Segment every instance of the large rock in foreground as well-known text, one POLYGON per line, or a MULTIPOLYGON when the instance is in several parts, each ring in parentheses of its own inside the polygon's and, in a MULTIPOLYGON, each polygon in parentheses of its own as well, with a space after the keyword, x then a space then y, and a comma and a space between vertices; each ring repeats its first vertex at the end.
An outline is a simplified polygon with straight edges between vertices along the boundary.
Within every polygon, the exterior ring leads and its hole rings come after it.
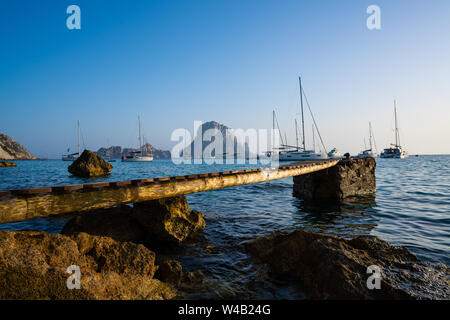
POLYGON ((376 182, 375 173, 376 163, 374 158, 352 158, 348 160, 346 159, 341 160, 337 165, 327 169, 303 175, 293 177, 294 185, 294 196, 301 198, 308 202, 319 203, 327 202, 332 203, 340 202, 346 198, 357 196, 364 196, 374 194, 376 190, 376 182))
POLYGON ((153 278, 156 268, 154 264, 156 254, 141 245, 128 242, 120 243, 110 238, 91 236, 85 233, 81 233, 71 236, 32 231, 13 232, 9 231, 0 231, 0 299, 169 299, 176 296, 175 289, 153 278), (80 269, 81 289, 69 289, 67 285, 68 278, 74 273, 67 273, 68 266, 77 265, 80 269))
POLYGON ((158 241, 178 243, 179 244, 196 233, 204 229, 206 224, 202 213, 194 210, 190 210, 188 203, 185 196, 176 196, 178 197, 167 198, 142 202, 134 204, 134 209, 132 215, 145 230, 150 238, 158 241))
POLYGON ((260 238, 246 244, 247 249, 269 265, 276 275, 289 277, 295 279, 300 287, 308 292, 311 299, 450 299, 450 270, 444 264, 433 264, 421 262, 404 247, 393 246, 377 237, 362 236, 351 240, 346 240, 320 234, 302 231, 296 231, 289 234, 276 233, 268 237, 260 238), (367 268, 375 265, 381 269, 381 289, 369 289, 367 283, 369 276, 367 268))
POLYGON ((96 153, 88 150, 84 150, 80 157, 75 160, 68 168, 69 172, 76 176, 83 177, 87 178, 90 177, 100 176, 108 174, 111 170, 113 168, 111 164, 105 161, 96 153))
POLYGON ((187 239, 191 238, 204 229, 206 225, 203 214, 194 210, 190 210, 188 203, 184 195, 178 197, 153 200, 134 204, 133 208, 126 205, 115 207, 94 210, 80 214, 68 221, 64 227, 61 233, 66 234, 72 234, 80 232, 85 232, 92 235, 107 236, 119 241, 145 242, 146 241, 161 243, 166 242, 180 244, 187 239))

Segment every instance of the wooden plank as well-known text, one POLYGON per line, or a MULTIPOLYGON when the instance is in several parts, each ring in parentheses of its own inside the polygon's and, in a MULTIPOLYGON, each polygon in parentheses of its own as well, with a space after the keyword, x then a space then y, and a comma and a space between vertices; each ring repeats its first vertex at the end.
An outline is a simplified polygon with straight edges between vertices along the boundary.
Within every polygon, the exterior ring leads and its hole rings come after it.
MULTIPOLYGON (((275 167, 268 170, 267 168, 252 172, 240 170, 222 172, 218 174, 207 174, 191 175, 186 177, 195 176, 196 179, 170 180, 170 177, 156 178, 155 181, 165 183, 153 183, 153 179, 138 179, 129 181, 121 188, 116 187, 119 182, 113 183, 106 182, 102 183, 84 184, 83 188, 71 190, 71 186, 25 189, 24 193, 18 192, 11 192, 10 196, 4 196, 0 198, 0 223, 12 222, 65 213, 90 210, 123 204, 152 200, 169 197, 236 186, 262 182, 305 174, 329 168, 337 164, 339 160, 319 162, 313 165, 304 165, 299 168, 290 167, 280 170, 275 167), (57 190, 66 192, 48 192, 57 190)), ((8 194, 9 190, 3 193, 8 194)))
POLYGON ((76 185, 70 185, 56 186, 52 187, 52 192, 70 191, 83 189, 83 184, 80 184, 76 185))

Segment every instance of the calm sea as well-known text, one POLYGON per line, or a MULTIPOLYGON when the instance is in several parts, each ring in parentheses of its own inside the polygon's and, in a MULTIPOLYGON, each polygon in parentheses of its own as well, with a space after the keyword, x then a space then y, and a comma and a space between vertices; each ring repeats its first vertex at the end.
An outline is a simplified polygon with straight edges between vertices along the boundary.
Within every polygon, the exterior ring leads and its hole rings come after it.
MULTIPOLYGON (((200 239, 172 252, 157 253, 160 259, 173 258, 180 260, 186 270, 202 270, 207 277, 205 290, 184 293, 185 298, 273 298, 282 299, 303 298, 302 294, 287 281, 272 279, 265 267, 253 261, 243 249, 242 243, 258 236, 262 236, 277 230, 292 230, 300 228, 334 234, 348 238, 362 234, 376 235, 393 244, 405 246, 423 260, 450 264, 450 155, 410 157, 405 159, 377 159, 377 191, 375 196, 347 202, 337 206, 313 207, 304 205, 301 200, 292 197, 292 178, 195 194, 187 196, 191 208, 203 212, 206 217, 207 227, 200 239)), ((119 161, 112 163, 114 167, 110 176, 93 180, 82 179, 71 176, 67 171, 68 163, 57 160, 44 161, 18 161, 18 168, 0 168, 0 190, 5 189, 123 180, 135 178, 168 176, 256 167, 256 165, 175 165, 169 160, 156 160, 150 163, 123 163, 119 161)), ((60 231, 68 217, 53 217, 0 225, 1 230, 33 229, 56 233, 60 231)))

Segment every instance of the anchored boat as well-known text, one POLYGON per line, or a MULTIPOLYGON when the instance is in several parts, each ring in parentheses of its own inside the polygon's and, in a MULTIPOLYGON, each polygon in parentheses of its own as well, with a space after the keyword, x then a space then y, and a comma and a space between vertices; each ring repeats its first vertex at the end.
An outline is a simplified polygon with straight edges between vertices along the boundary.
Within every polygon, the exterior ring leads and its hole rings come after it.
POLYGON ((139 150, 137 151, 133 151, 126 154, 121 157, 122 162, 149 162, 153 161, 153 156, 151 152, 151 149, 150 151, 142 148, 141 127, 140 121, 140 117, 138 115, 139 133, 139 150))
POLYGON ((364 158, 371 157, 376 158, 378 155, 376 150, 377 150, 374 137, 373 136, 372 131, 371 124, 369 121, 369 149, 364 150, 359 153, 358 155, 360 158, 364 158), (375 148, 375 151, 373 151, 372 143, 372 139, 373 140, 375 148))
MULTIPOLYGON (((296 146, 291 146, 287 144, 287 141, 283 142, 282 140, 282 146, 278 152, 278 161, 298 161, 307 160, 328 159, 330 155, 327 155, 326 151, 320 152, 315 151, 315 141, 314 133, 316 128, 319 138, 324 150, 326 150, 324 145, 314 118, 312 112, 310 108, 307 100, 306 100, 310 113, 313 123, 313 150, 306 150, 305 133, 305 124, 304 117, 303 100, 304 92, 302 86, 301 77, 299 77, 300 99, 301 104, 302 134, 302 144, 303 145, 299 146, 297 125, 297 121, 295 119, 296 142, 296 146)), ((275 111, 273 125, 275 129, 275 111)), ((337 149, 334 149, 336 153, 338 153, 337 149)), ((335 155, 333 152, 333 157, 335 155)))
POLYGON ((396 106, 396 102, 394 99, 394 105, 395 127, 395 144, 390 144, 393 146, 392 147, 384 149, 384 151, 380 154, 380 158, 396 158, 400 159, 409 157, 407 151, 402 148, 400 144, 400 137, 398 128, 397 117, 396 106))
MULTIPOLYGON (((75 161, 80 155, 80 124, 78 119, 77 124, 77 134, 78 148, 78 152, 70 154, 64 155, 62 156, 62 160, 65 161, 75 161)), ((67 152, 71 151, 70 150, 70 148, 68 148, 67 152)))

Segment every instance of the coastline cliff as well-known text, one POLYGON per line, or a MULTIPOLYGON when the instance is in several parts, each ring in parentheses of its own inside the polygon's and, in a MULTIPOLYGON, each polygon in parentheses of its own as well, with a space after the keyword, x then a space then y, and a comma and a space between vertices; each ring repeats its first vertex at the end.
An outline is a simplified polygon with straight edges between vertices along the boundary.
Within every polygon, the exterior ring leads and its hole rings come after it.
POLYGON ((23 146, 14 140, 10 137, 0 132, 0 160, 33 160, 38 158, 33 155, 23 146))

